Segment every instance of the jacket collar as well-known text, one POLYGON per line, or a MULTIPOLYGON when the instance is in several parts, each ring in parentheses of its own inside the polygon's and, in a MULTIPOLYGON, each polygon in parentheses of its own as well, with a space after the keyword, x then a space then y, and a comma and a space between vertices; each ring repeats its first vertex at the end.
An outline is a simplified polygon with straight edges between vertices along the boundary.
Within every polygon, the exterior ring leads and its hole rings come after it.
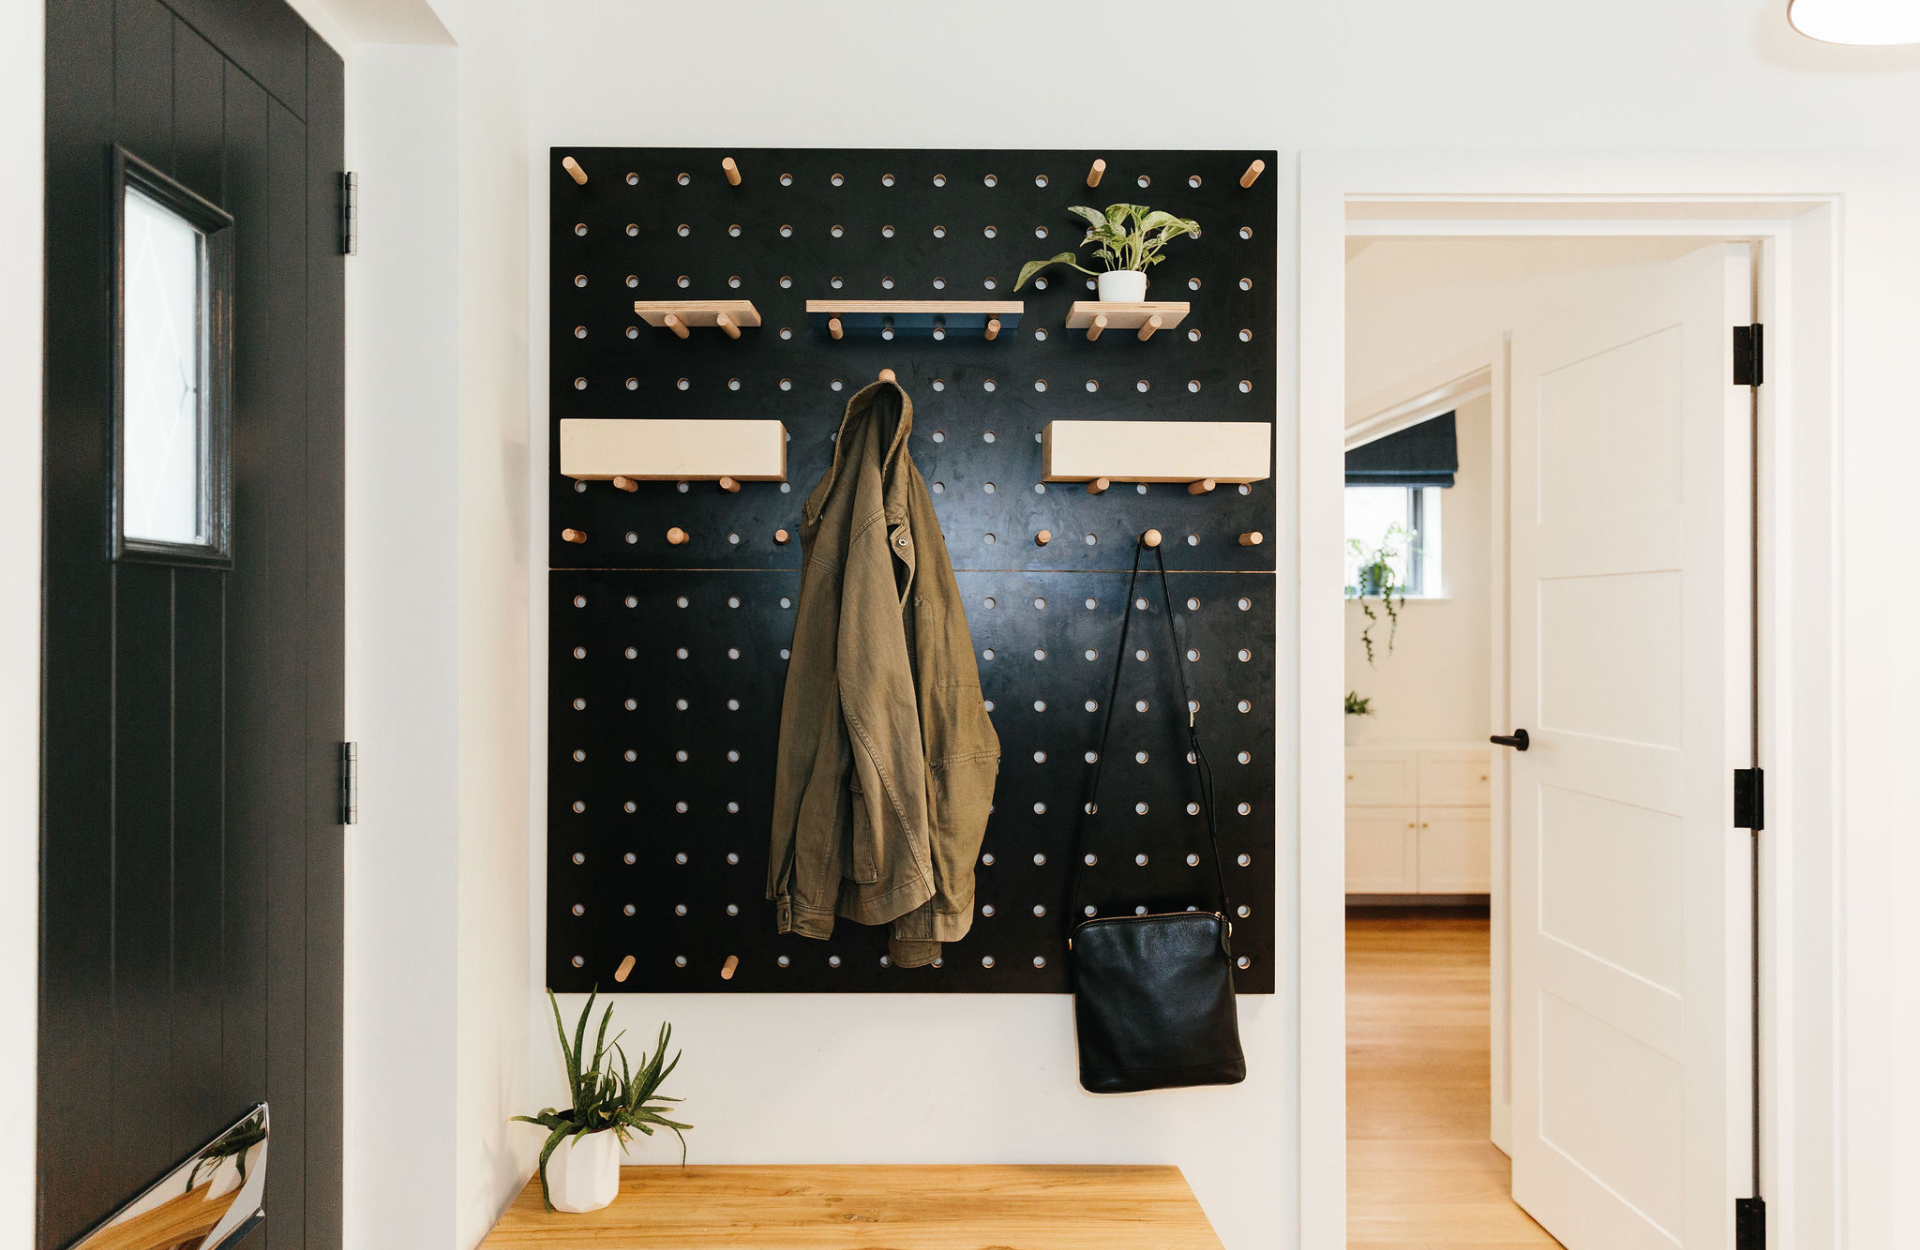
MULTIPOLYGON (((836 437, 832 463, 826 476, 808 501, 806 519, 810 522, 817 518, 840 473, 848 428, 856 418, 866 416, 885 387, 898 393, 901 411, 894 435, 880 466, 882 481, 888 484, 887 506, 890 514, 897 509, 892 486, 894 464, 906 447, 912 424, 912 405, 910 396, 897 382, 875 381, 856 393, 849 401, 836 437)), ((900 510, 904 512, 904 503, 900 502, 900 510)))

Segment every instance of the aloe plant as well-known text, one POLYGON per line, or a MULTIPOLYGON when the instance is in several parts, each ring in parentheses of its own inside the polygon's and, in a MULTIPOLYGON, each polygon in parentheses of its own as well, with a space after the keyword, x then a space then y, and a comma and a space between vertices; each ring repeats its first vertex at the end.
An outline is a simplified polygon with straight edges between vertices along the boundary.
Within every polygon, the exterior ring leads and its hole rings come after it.
MULTIPOLYGON (((1161 251, 1176 237, 1199 237, 1199 223, 1141 205, 1112 204, 1103 211, 1085 206, 1072 206, 1069 211, 1085 219, 1090 224, 1080 246, 1095 245, 1094 258, 1104 263, 1106 271, 1125 270, 1143 271, 1165 259, 1161 251)), ((1040 271, 1054 264, 1064 264, 1093 276, 1099 272, 1078 264, 1075 251, 1065 251, 1045 260, 1027 262, 1021 270, 1014 289, 1019 290, 1040 271)))
POLYGON ((671 1037, 671 1026, 663 1022, 653 1056, 642 1051, 638 1073, 632 1071, 620 1043, 624 1031, 607 1040, 612 1008, 610 1003, 601 1018, 591 1059, 585 1057, 584 1036, 598 990, 589 995, 570 1040, 551 989, 549 996, 564 1058, 572 1104, 565 1110, 546 1107, 536 1116, 513 1116, 511 1120, 536 1124, 550 1130, 539 1155, 538 1170, 547 1209, 552 1210, 547 1179, 547 1162, 561 1142, 605 1130, 613 1131, 624 1148, 632 1130, 651 1137, 657 1125, 673 1131, 682 1144, 683 1166, 687 1157, 684 1132, 694 1126, 665 1118, 666 1104, 681 1100, 656 1092, 681 1059, 679 1052, 668 1062, 664 1054, 671 1037))

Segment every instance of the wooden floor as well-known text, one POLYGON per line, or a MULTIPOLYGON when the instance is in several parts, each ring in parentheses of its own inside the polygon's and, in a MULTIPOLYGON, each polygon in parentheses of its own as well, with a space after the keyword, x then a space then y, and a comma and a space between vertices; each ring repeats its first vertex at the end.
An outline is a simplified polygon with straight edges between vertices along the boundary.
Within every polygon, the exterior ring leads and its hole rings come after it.
POLYGON ((1412 1250, 1445 1247, 1514 1250, 1560 1245, 1509 1199, 1509 1159, 1488 1141, 1489 1098, 1488 920, 1456 911, 1432 915, 1371 909, 1350 915, 1347 924, 1348 1246, 1412 1250))

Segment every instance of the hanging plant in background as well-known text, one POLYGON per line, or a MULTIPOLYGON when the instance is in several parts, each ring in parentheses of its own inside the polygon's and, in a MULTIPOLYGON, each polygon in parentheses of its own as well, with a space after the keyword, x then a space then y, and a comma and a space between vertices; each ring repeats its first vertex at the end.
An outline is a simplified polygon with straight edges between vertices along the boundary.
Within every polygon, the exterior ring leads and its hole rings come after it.
MULTIPOLYGON (((1144 272, 1165 259, 1161 251, 1176 237, 1199 237, 1199 223, 1141 205, 1112 204, 1103 211, 1085 206, 1072 206, 1069 211, 1085 219, 1090 224, 1080 246, 1095 245, 1094 259, 1101 262, 1106 272, 1144 272)), ((1045 260, 1027 262, 1020 271, 1014 290, 1018 290, 1042 270, 1054 264, 1066 264, 1088 275, 1104 277, 1100 271, 1078 264, 1075 251, 1065 251, 1045 260)), ((1105 294, 1103 282, 1102 299, 1110 298, 1105 294)))
POLYGON ((1405 598, 1405 583, 1393 562, 1405 556, 1413 534, 1402 527, 1394 526, 1387 530, 1380 545, 1370 549, 1359 539, 1348 539, 1351 579, 1345 589, 1345 597, 1358 601, 1367 621, 1360 634, 1369 667, 1374 665, 1376 656, 1373 630, 1381 618, 1368 600, 1378 598, 1389 622, 1386 650, 1391 654, 1397 633, 1398 611, 1405 598))

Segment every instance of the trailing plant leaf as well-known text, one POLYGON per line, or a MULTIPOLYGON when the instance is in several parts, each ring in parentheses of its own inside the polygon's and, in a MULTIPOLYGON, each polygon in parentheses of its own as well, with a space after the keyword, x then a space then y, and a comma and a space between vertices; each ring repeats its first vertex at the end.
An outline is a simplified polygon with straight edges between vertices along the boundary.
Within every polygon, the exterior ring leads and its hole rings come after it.
POLYGON ((1083 272, 1091 274, 1095 272, 1084 268, 1076 262, 1076 253, 1066 250, 1046 260, 1028 262, 1022 267, 1014 289, 1019 290, 1035 275, 1042 270, 1054 264, 1064 263, 1083 272))
POLYGON ((1410 552, 1405 547, 1415 536, 1409 531, 1396 525, 1387 529, 1381 545, 1370 550, 1358 539, 1347 540, 1353 562, 1353 580, 1345 589, 1346 597, 1357 600, 1367 621, 1361 632, 1361 639, 1369 666, 1373 666, 1376 658, 1373 630, 1380 620, 1368 598, 1378 598, 1389 620, 1387 651, 1391 654, 1397 633, 1399 607, 1405 603, 1405 585, 1392 561, 1410 552))

